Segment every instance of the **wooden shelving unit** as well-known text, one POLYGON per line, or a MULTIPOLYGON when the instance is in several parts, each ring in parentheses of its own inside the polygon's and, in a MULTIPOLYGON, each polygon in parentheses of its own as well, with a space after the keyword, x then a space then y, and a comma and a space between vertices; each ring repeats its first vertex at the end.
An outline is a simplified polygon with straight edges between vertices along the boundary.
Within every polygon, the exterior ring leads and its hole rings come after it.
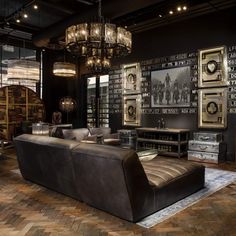
POLYGON ((23 86, 17 85, 13 85, 0 88, 0 141, 10 141, 15 135, 20 127, 22 122, 27 121, 36 122, 43 121, 45 112, 44 104, 34 91, 30 89, 23 86))
POLYGON ((179 157, 183 156, 187 154, 188 141, 189 135, 190 130, 186 129, 176 129, 170 128, 172 129, 166 128, 167 129, 149 128, 136 128, 137 136, 137 141, 136 148, 138 151, 142 150, 153 149, 157 149, 158 153, 161 155, 168 156, 179 157))

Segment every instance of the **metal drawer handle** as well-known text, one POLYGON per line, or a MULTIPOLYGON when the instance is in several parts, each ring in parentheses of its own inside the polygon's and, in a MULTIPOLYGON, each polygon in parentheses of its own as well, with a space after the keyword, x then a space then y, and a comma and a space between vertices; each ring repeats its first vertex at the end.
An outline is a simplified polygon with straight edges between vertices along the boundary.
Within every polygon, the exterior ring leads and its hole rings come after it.
POLYGON ((201 154, 200 156, 200 160, 201 159, 203 160, 207 158, 202 155, 204 154, 201 154))
POLYGON ((205 150, 209 147, 206 146, 204 147, 200 146, 198 147, 202 150, 205 150))

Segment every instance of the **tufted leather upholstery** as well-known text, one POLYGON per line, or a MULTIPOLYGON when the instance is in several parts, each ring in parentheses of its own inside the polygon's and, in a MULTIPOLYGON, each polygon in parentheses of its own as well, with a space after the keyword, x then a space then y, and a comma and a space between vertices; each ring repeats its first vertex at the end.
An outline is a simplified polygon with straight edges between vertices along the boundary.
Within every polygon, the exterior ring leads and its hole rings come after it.
POLYGON ((177 162, 175 159, 163 158, 155 158, 154 160, 147 162, 142 162, 143 167, 149 181, 149 183, 155 186, 162 187, 163 185, 167 185, 168 183, 174 179, 184 175, 187 173, 193 172, 199 167, 194 164, 193 163, 179 160, 177 162))
POLYGON ((190 163, 186 161, 181 161, 177 159, 155 158, 148 162, 141 163, 135 151, 127 149, 122 149, 114 146, 82 143, 76 141, 25 134, 14 138, 17 154, 17 158, 22 175, 26 179, 42 185, 82 201, 92 206, 110 213, 124 219, 135 222, 191 194, 204 187, 204 166, 190 163))

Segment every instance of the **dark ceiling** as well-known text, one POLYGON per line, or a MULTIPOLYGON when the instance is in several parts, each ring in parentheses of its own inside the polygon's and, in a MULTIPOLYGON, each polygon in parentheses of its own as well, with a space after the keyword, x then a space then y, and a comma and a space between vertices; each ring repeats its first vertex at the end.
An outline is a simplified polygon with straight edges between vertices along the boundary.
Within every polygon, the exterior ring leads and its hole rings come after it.
MULTIPOLYGON (((52 42, 63 40, 65 28, 73 24, 96 18, 98 6, 97 0, 0 0, 0 34, 1 38, 8 37, 14 37, 26 40, 31 40, 32 36, 36 45, 42 47, 52 42), (16 18, 26 12, 30 16, 26 19, 22 18, 20 23, 16 23, 16 18), (38 5, 38 10, 33 9, 34 4, 38 5)), ((236 6, 236 0, 213 0, 211 1, 199 0, 134 0, 130 1, 126 0, 102 0, 102 13, 104 17, 108 18, 113 22, 120 25, 125 26, 133 33, 141 32, 152 28, 182 20, 192 17, 197 17, 204 14, 236 6), (169 15, 169 10, 176 10, 177 5, 186 5, 189 9, 184 12, 169 15)))

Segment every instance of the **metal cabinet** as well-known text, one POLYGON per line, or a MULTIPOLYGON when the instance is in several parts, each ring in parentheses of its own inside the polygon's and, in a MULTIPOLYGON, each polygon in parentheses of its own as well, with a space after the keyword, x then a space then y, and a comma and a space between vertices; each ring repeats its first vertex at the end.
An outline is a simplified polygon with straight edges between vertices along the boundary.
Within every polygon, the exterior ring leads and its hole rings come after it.
POLYGON ((226 143, 223 142, 222 134, 218 133, 203 133, 199 132, 193 134, 194 140, 190 140, 189 143, 188 148, 189 146, 188 155, 188 160, 198 161, 201 162, 216 163, 223 162, 225 158, 226 152, 226 143))

